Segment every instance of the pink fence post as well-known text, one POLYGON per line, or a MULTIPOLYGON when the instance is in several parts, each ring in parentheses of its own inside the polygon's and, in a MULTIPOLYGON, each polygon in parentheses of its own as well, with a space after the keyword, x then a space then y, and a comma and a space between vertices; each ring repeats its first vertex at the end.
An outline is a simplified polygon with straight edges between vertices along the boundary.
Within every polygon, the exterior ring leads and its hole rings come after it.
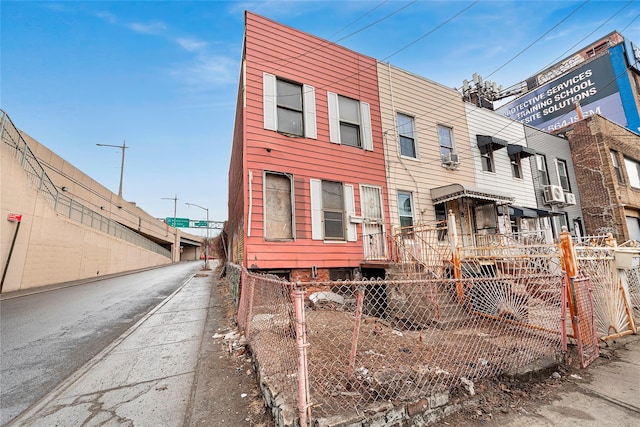
POLYGON ((356 307, 354 327, 351 349, 349 360, 348 377, 352 377, 355 367, 355 361, 357 350, 357 346, 359 337, 360 325, 362 316, 364 295, 364 291, 362 287, 359 287, 357 291, 356 307))
POLYGON ((308 412, 310 408, 308 372, 307 347, 308 345, 306 335, 306 323, 304 305, 304 292, 297 287, 292 287, 291 295, 294 306, 296 338, 298 350, 298 408, 300 423, 300 427, 307 426, 309 418, 308 412))
POLYGON ((243 285, 248 285, 247 293, 246 310, 247 311, 246 316, 247 316, 245 326, 245 337, 248 339, 250 335, 250 328, 252 317, 252 312, 254 299, 255 287, 255 278, 251 276, 243 268, 243 285))

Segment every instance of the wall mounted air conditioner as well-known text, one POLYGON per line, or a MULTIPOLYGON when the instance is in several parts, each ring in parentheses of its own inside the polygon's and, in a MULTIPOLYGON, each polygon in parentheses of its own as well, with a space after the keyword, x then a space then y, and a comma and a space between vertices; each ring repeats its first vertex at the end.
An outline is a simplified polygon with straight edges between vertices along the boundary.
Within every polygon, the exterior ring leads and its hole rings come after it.
POLYGON ((574 194, 572 193, 565 193, 565 203, 568 205, 575 205, 576 203, 576 199, 574 194))
POLYGON ((442 158, 442 165, 448 168, 453 169, 457 168, 459 164, 459 158, 457 153, 449 153, 447 154, 443 154, 441 160, 442 158))
POLYGON ((565 202, 564 192, 561 186, 555 185, 548 185, 543 187, 545 204, 564 204, 565 202))

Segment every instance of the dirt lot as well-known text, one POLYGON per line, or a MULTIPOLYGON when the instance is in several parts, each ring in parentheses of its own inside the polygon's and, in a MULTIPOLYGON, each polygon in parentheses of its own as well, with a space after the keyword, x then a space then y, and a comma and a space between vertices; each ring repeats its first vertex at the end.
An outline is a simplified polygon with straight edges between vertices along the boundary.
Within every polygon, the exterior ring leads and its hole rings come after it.
POLYGON ((265 427, 273 425, 270 414, 266 413, 251 361, 244 348, 232 345, 237 341, 236 326, 234 321, 235 309, 229 291, 224 283, 216 279, 217 273, 209 271, 213 283, 206 326, 201 347, 197 378, 193 389, 191 415, 185 422, 185 426, 240 426, 265 427))
MULTIPOLYGON (((214 284, 211 295, 208 319, 201 349, 197 380, 194 386, 191 415, 185 424, 191 426, 246 426, 265 427, 274 425, 271 415, 266 412, 250 357, 243 346, 234 321, 235 309, 228 290, 223 282, 216 280, 214 272, 209 272, 214 284)), ((437 424, 464 427, 479 426, 499 426, 542 405, 552 402, 558 398, 558 393, 575 390, 577 381, 588 380, 588 370, 579 369, 576 361, 569 358, 568 364, 524 377, 504 376, 482 380, 475 384, 475 395, 479 400, 478 405, 466 408, 437 424)), ((607 363, 616 357, 614 349, 603 349, 601 356, 594 364, 607 363)), ((451 391, 452 400, 468 398, 468 390, 462 388, 451 391)))

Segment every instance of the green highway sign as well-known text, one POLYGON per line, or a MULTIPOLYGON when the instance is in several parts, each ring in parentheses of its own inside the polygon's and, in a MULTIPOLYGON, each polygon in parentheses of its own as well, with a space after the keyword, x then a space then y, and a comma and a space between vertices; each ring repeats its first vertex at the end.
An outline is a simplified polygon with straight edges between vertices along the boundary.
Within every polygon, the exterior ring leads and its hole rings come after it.
POLYGON ((197 220, 199 221, 193 221, 192 226, 193 227, 207 227, 207 221, 201 220, 197 220))
POLYGON ((189 218, 179 218, 167 217, 166 219, 165 217, 165 222, 170 226, 174 227, 189 228, 190 226, 190 222, 189 218))

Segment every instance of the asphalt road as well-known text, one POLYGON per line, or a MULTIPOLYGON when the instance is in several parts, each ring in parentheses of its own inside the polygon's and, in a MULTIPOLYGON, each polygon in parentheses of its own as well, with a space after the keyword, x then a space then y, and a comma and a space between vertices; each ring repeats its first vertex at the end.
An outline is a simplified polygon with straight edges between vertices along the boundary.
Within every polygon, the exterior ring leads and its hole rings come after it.
POLYGON ((44 396, 56 386, 88 361, 179 287, 192 275, 202 268, 202 261, 193 261, 90 283, 0 301, 0 425, 6 424, 44 396))

